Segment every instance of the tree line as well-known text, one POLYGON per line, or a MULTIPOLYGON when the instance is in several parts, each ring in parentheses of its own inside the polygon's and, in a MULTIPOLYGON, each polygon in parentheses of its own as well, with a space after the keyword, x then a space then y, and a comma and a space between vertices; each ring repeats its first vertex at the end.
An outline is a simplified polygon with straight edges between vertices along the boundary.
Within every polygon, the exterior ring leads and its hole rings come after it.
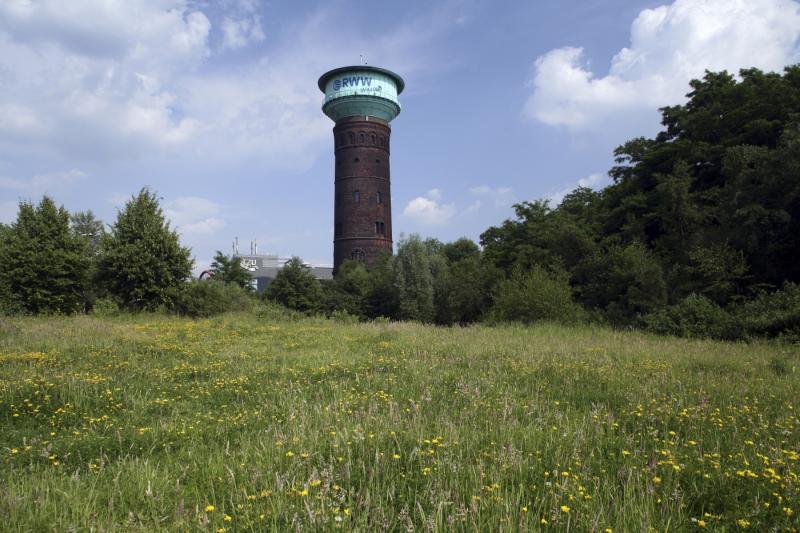
MULTIPOLYGON (((450 325, 486 321, 594 321, 627 328, 642 328, 661 333, 731 339, 764 336, 800 340, 800 66, 790 66, 782 74, 746 69, 736 77, 723 71, 692 81, 686 104, 661 108, 663 130, 653 138, 635 138, 616 149, 611 185, 599 191, 579 187, 554 206, 544 199, 515 204, 513 217, 481 234, 479 244, 465 238, 447 244, 415 235, 400 239, 395 255, 386 254, 369 270, 357 262, 344 263, 332 281, 317 281, 297 257, 290 261, 267 289, 265 298, 297 311, 366 319, 380 317, 450 325)), ((172 309, 196 316, 246 305, 250 294, 249 275, 234 259, 218 252, 212 267, 215 282, 187 282, 192 268, 190 254, 165 221, 154 193, 144 190, 129 201, 107 233, 90 212, 70 215, 46 196, 38 206, 22 202, 16 223, 0 227, 0 304, 6 312, 76 312, 106 306, 132 310, 172 309)))

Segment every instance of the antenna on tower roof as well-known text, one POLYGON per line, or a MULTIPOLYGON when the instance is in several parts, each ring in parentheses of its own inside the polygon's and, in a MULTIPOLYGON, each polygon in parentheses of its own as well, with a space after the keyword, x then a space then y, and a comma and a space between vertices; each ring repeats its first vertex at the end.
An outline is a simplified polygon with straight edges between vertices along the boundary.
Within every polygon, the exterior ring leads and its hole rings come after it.
POLYGON ((360 57, 361 65, 367 65, 366 59, 365 58, 363 54, 360 54, 360 57))

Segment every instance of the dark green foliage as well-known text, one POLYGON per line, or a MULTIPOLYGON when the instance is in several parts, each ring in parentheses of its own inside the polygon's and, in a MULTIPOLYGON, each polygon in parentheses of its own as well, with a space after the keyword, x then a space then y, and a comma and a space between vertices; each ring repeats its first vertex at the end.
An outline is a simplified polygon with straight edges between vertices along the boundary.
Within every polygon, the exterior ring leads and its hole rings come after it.
POLYGON ((105 233, 103 222, 97 219, 92 211, 88 211, 73 213, 70 217, 70 226, 73 234, 83 242, 89 256, 94 256, 97 250, 97 247, 102 237, 105 233))
POLYGON ((234 283, 230 283, 214 280, 193 280, 182 285, 176 295, 173 309, 179 314, 188 316, 193 318, 206 317, 230 311, 243 311, 251 309, 255 302, 249 291, 234 283))
POLYGON ((793 283, 786 283, 781 290, 770 293, 762 292, 757 297, 734 308, 733 312, 743 332, 750 337, 772 337, 779 336, 790 342, 800 342, 800 285, 793 283))
MULTIPOLYGON (((485 259, 508 275, 516 269, 538 265, 550 270, 566 270, 579 302, 617 325, 635 325, 645 314, 656 329, 678 334, 730 337, 724 313, 740 316, 736 310, 752 295, 800 280, 800 66, 791 66, 781 74, 742 69, 739 80, 728 73, 707 73, 702 80, 692 80, 687 104, 662 108, 664 130, 653 139, 635 138, 615 150, 616 164, 609 172, 615 183, 598 192, 578 188, 553 209, 546 201, 524 202, 515 206, 516 218, 485 231, 481 236, 485 259), (701 323, 706 312, 708 324, 701 323)), ((750 325, 748 335, 776 335, 785 328, 769 318, 764 325, 750 325)))
POLYGON ((193 262, 190 256, 190 250, 180 245, 178 234, 168 226, 155 193, 143 188, 137 196, 131 198, 119 213, 110 233, 103 236, 100 242, 97 278, 103 287, 120 303, 121 307, 132 310, 154 310, 160 307, 172 305, 174 296, 181 288, 185 280, 190 276, 193 262))
POLYGON ((574 268, 574 278, 578 283, 579 301, 589 309, 602 311, 611 322, 618 324, 629 324, 638 317, 665 305, 666 301, 666 290, 661 266, 652 253, 639 243, 624 246, 615 243, 606 245, 605 249, 589 256, 574 268))
POLYGON ((213 274, 214 280, 226 283, 232 283, 249 292, 253 292, 252 283, 253 279, 249 272, 242 266, 239 258, 235 257, 228 257, 220 251, 217 251, 210 269, 213 274))
POLYGON ((718 339, 735 339, 740 335, 740 331, 731 315, 705 296, 692 294, 677 304, 658 310, 641 318, 647 330, 660 334, 699 338, 704 336, 718 339))
POLYGON ((428 248, 418 235, 412 235, 405 239, 401 239, 393 265, 395 282, 399 301, 399 318, 406 320, 415 320, 423 322, 431 322, 435 317, 433 276, 431 270, 428 248))
POLYGON ((112 298, 108 297, 105 297, 94 300, 90 314, 101 317, 110 317, 119 315, 120 311, 117 302, 112 298))
POLYGON ((487 262, 481 260, 480 255, 470 255, 451 263, 449 268, 450 278, 450 301, 453 311, 453 321, 464 324, 478 321, 491 306, 494 287, 503 278, 503 273, 487 262))
POLYGON ((5 299, 4 312, 20 311, 30 313, 72 313, 82 310, 83 295, 87 282, 88 259, 83 252, 85 246, 70 230, 68 212, 62 207, 57 207, 51 198, 45 196, 37 207, 28 202, 20 202, 16 221, 9 227, 0 232, 0 266, 0 298, 5 299))
POLYGON ((541 321, 549 321, 565 323, 573 323, 579 321, 585 316, 580 306, 574 302, 566 273, 552 273, 539 266, 534 266, 527 272, 519 270, 509 278, 499 283, 495 292, 491 316, 494 320, 530 323, 541 321))
MULTIPOLYGON (((97 274, 98 254, 98 248, 100 241, 105 233, 104 223, 97 219, 92 211, 88 211, 73 213, 70 217, 70 225, 72 233, 83 245, 83 252, 88 266, 87 279, 94 280, 97 274)), ((98 298, 98 287, 92 283, 87 283, 83 292, 83 309, 92 312, 98 298)))
POLYGON ((281 304, 290 309, 306 313, 314 313, 322 310, 323 300, 323 293, 320 284, 313 276, 309 267, 303 264, 299 257, 292 257, 278 273, 265 292, 265 297, 270 300, 281 304))
POLYGON ((451 243, 444 244, 441 252, 450 264, 452 264, 462 260, 473 258, 479 258, 481 254, 479 246, 475 242, 465 237, 463 237, 451 243))
POLYGON ((325 303, 324 307, 327 313, 342 313, 359 318, 364 318, 367 314, 366 301, 371 289, 371 277, 363 263, 356 261, 345 261, 339 268, 334 280, 322 282, 325 303))
POLYGON ((367 317, 375 318, 382 317, 390 319, 399 318, 400 310, 399 294, 395 279, 395 272, 394 267, 395 257, 387 252, 380 255, 370 271, 370 286, 365 299, 367 317))

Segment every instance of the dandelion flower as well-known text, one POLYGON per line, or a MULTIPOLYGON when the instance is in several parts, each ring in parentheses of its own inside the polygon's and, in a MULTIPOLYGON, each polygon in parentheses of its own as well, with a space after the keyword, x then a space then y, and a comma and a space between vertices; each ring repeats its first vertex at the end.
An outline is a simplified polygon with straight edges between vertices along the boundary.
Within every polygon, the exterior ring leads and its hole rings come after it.
POLYGON ((215 506, 213 505, 207 505, 205 508, 205 512, 212 512, 215 510, 215 506))
POLYGON ((568 513, 571 509, 570 507, 566 505, 562 505, 560 508, 560 510, 564 513, 568 513))

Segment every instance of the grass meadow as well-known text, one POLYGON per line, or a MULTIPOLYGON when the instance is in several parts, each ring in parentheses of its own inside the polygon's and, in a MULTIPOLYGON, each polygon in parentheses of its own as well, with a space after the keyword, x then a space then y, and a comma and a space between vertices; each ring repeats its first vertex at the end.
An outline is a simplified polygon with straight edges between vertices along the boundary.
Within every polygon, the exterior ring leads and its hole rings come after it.
POLYGON ((109 318, 2 318, 0 328, 0 531, 49 531, 460 530, 471 531, 798 531, 800 510, 800 351, 797 346, 681 340, 593 327, 533 326, 439 328, 407 323, 346 324, 333 321, 241 314, 196 321, 157 315, 109 318))

